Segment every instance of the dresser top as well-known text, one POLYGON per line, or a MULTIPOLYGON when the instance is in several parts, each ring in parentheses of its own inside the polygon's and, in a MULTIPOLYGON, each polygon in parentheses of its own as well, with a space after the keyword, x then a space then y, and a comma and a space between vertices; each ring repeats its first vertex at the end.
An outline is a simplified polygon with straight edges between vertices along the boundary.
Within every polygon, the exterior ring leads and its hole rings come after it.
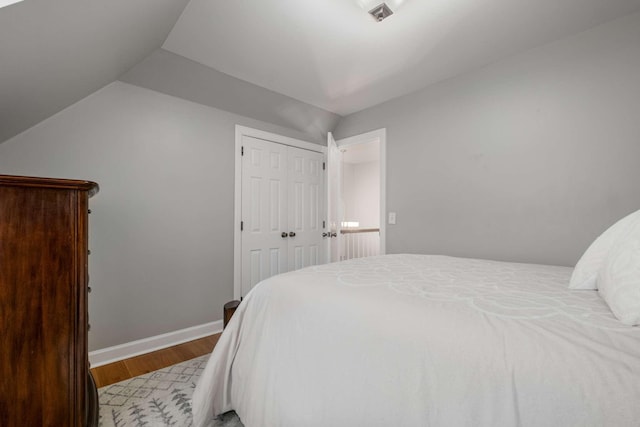
POLYGON ((90 197, 94 195, 99 191, 99 187, 97 183, 89 181, 65 179, 18 176, 4 175, 0 175, 0 186, 31 187, 44 188, 78 190, 87 191, 90 197))

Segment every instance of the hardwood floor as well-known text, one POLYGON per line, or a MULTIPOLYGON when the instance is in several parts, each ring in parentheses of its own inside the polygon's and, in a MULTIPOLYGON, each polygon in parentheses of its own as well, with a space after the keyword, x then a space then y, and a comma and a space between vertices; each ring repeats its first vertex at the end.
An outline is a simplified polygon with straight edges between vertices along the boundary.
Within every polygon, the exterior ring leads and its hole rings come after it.
POLYGON ((138 356, 98 367, 91 370, 98 388, 131 378, 209 353, 213 350, 221 334, 216 334, 210 336, 150 353, 138 356))

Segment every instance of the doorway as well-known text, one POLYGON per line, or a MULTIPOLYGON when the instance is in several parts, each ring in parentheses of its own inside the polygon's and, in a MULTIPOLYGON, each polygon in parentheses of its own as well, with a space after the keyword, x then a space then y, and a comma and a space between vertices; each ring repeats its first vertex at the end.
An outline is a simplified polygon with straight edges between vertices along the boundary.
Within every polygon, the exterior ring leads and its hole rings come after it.
POLYGON ((377 255, 385 253, 386 231, 385 223, 386 209, 385 203, 386 175, 386 129, 378 130, 335 141, 329 134, 329 165, 328 184, 329 194, 330 258, 332 262, 377 255))

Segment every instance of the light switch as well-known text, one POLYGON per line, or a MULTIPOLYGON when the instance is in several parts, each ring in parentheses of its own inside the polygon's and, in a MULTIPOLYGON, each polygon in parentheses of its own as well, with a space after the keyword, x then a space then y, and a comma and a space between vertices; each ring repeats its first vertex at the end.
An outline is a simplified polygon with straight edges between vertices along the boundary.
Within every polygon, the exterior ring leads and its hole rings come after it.
POLYGON ((389 212, 388 217, 388 223, 393 225, 396 224, 396 212, 389 212))

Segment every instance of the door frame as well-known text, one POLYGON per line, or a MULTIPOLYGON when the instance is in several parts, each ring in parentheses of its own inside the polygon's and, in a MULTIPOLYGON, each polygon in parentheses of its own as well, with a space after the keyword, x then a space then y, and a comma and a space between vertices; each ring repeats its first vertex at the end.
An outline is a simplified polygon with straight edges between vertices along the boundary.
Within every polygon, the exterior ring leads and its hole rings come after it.
MULTIPOLYGON (((242 238, 240 229, 242 218, 242 199, 241 195, 242 187, 242 140, 244 136, 247 136, 272 142, 316 152, 322 153, 326 160, 327 147, 321 145, 269 132, 240 125, 235 125, 235 176, 234 180, 235 184, 234 193, 234 299, 239 300, 242 294, 241 285, 242 265, 241 261, 242 251, 242 238)), ((326 199, 326 183, 324 199, 326 199)))
POLYGON ((386 254, 386 166, 386 128, 383 128, 345 138, 336 141, 337 148, 371 142, 376 139, 379 141, 380 167, 380 203, 379 212, 380 218, 379 222, 380 234, 380 255, 386 254))

